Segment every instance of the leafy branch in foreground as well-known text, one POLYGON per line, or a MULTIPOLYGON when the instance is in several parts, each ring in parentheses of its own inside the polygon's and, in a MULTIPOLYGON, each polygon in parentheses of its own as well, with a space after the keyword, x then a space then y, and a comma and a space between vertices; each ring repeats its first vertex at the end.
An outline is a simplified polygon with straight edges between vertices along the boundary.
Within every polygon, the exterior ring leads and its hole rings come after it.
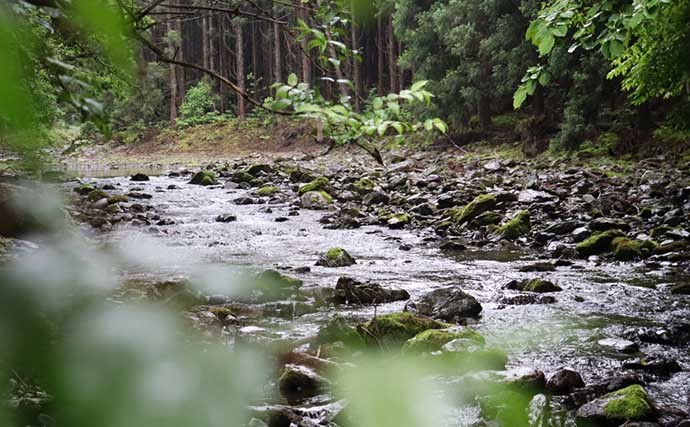
POLYGON ((422 130, 431 131, 435 130, 445 134, 447 130, 446 122, 438 118, 430 118, 423 121, 417 120, 411 116, 405 107, 417 103, 423 103, 428 106, 433 95, 424 89, 428 81, 415 82, 409 89, 374 98, 364 106, 362 112, 356 112, 348 102, 334 103, 325 100, 306 83, 300 82, 295 74, 291 74, 286 83, 275 83, 275 98, 267 99, 266 104, 269 109, 293 113, 298 116, 315 120, 323 126, 324 136, 330 139, 335 146, 353 142, 359 145, 380 161, 380 155, 370 143, 372 138, 379 137, 394 133, 398 136, 422 130))
MULTIPOLYGON (((687 55, 687 47, 690 43, 690 1, 652 0, 637 0, 633 2, 618 0, 608 0, 594 3, 577 0, 556 0, 545 3, 537 18, 532 21, 526 33, 526 39, 535 44, 541 58, 549 56, 557 43, 569 43, 568 53, 572 54, 581 49, 588 50, 598 49, 610 63, 609 78, 622 77, 622 88, 630 92, 632 101, 637 104, 641 104, 654 97, 665 98, 688 95, 690 86, 690 61, 687 55)), ((547 85, 550 79, 543 67, 530 67, 514 95, 514 107, 519 108, 529 95, 533 93, 537 84, 547 85)))

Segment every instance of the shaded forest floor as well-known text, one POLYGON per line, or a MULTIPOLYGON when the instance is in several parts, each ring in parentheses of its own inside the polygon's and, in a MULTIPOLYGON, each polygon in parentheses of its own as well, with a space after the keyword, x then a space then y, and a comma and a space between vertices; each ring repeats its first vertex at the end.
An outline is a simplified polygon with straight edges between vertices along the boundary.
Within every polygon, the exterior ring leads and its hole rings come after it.
MULTIPOLYGON (((274 159, 283 157, 308 158, 319 158, 328 151, 328 143, 317 143, 314 127, 308 123, 285 120, 268 124, 257 119, 249 119, 242 122, 233 121, 203 125, 180 129, 149 130, 140 135, 135 142, 126 143, 117 137, 109 141, 71 146, 63 151, 60 160, 63 168, 80 170, 87 169, 167 168, 173 166, 191 167, 216 162, 251 157, 274 159)), ((513 129, 498 127, 475 142, 452 143, 441 137, 433 142, 416 135, 407 136, 402 141, 389 137, 379 143, 386 161, 414 154, 428 159, 437 164, 442 163, 451 170, 461 168, 462 164, 493 159, 514 160, 526 160, 537 169, 546 168, 562 163, 599 169, 609 175, 618 175, 633 171, 642 160, 656 158, 683 170, 690 168, 690 150, 687 143, 681 147, 652 142, 640 146, 628 153, 614 153, 611 147, 603 143, 584 142, 578 151, 556 153, 548 151, 536 156, 525 156, 519 134, 513 129)), ((376 163, 363 151, 353 144, 330 151, 324 162, 357 161, 376 163)))

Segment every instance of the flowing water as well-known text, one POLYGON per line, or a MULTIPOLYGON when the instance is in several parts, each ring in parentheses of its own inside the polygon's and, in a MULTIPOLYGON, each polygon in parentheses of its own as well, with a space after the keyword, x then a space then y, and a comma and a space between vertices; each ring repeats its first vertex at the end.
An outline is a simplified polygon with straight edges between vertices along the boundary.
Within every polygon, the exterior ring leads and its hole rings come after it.
MULTIPOLYGON (((188 185, 185 178, 152 177, 150 182, 131 182, 126 178, 97 178, 84 180, 97 185, 113 184, 121 193, 137 186, 154 197, 148 201, 163 218, 174 219, 175 225, 142 227, 145 231, 171 250, 172 256, 153 273, 161 278, 187 274, 185 260, 192 259, 222 265, 247 266, 259 269, 310 266, 312 271, 303 273, 285 272, 303 280, 306 288, 334 287, 338 277, 345 275, 408 291, 414 299, 434 288, 454 284, 476 297, 485 309, 475 326, 492 343, 507 349, 510 366, 532 366, 547 373, 566 365, 579 371, 588 383, 607 378, 620 370, 622 360, 630 357, 597 344, 602 338, 619 338, 638 327, 662 327, 674 320, 689 319, 690 299, 686 296, 670 295, 668 286, 686 278, 674 276, 664 269, 645 270, 640 263, 593 263, 583 260, 547 273, 520 273, 518 268, 541 259, 538 252, 514 251, 469 250, 451 255, 440 251, 430 232, 399 230, 370 226, 352 230, 327 230, 318 222, 325 212, 300 210, 298 216, 288 216, 290 203, 237 205, 232 200, 250 193, 244 190, 229 190, 188 185), (503 290, 501 286, 512 279, 537 277, 547 278, 565 289, 555 294, 556 304, 505 306, 498 302, 500 297, 515 292, 503 290), (355 266, 334 269, 314 266, 319 256, 334 246, 344 247, 358 260, 355 266), (236 214, 237 222, 216 223, 215 216, 226 213, 236 214), (411 250, 401 250, 401 244, 410 244, 411 250), (289 221, 275 222, 277 217, 287 217, 289 221), (172 183, 180 188, 167 190, 172 183)), ((288 320, 270 319, 258 320, 250 326, 274 339, 298 339, 314 335, 321 324, 332 316, 336 309, 331 308, 288 320)), ((684 371, 648 385, 649 393, 659 402, 686 409, 690 390, 690 373, 684 371)), ((690 354, 687 347, 662 346, 658 344, 642 344, 641 351, 647 354, 665 354, 677 360, 685 370, 690 368, 690 354)), ((337 308, 343 316, 366 320, 374 315, 374 307, 337 308)), ((403 310, 403 302, 378 306, 378 313, 403 310)), ((107 239, 117 239, 124 226, 103 237, 107 239)), ((125 275, 138 276, 143 272, 132 269, 125 275)))

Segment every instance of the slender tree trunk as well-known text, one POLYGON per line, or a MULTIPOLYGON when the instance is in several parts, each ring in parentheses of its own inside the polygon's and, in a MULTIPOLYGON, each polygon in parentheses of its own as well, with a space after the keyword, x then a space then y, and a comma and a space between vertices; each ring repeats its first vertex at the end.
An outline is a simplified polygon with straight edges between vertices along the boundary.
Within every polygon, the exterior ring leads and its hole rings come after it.
POLYGON ((385 47, 384 24, 383 18, 380 12, 377 19, 377 44, 378 42, 377 51, 377 89, 379 96, 383 96, 385 91, 384 69, 385 65, 384 57, 385 47))
MULTIPOLYGON (((309 55, 308 41, 306 37, 301 40, 301 51, 302 73, 302 81, 308 84, 311 82, 311 59, 309 55)), ((309 26, 309 13, 307 9, 303 6, 298 9, 302 19, 309 26)), ((297 0, 299 5, 301 0, 297 0)))
POLYGON ((392 17, 392 14, 388 19, 388 45, 389 67, 389 71, 390 91, 395 93, 399 92, 399 83, 397 69, 397 45, 395 39, 392 17))
MULTIPOLYGON (((169 117, 171 124, 175 125, 175 122, 178 117, 178 89, 177 66, 173 64, 170 64, 170 74, 169 78, 170 90, 170 113, 169 117)), ((176 24, 170 19, 167 24, 168 32, 176 31, 176 24)), ((169 50, 174 53, 177 48, 176 44, 172 41, 169 41, 169 50)))
MULTIPOLYGON (((354 101, 355 110, 360 111, 361 107, 360 102, 363 90, 362 86, 361 67, 359 59, 356 57, 352 57, 352 72, 355 90, 354 101)), ((351 25, 352 49, 360 53, 358 24, 356 22, 354 17, 355 15, 353 10, 353 16, 351 25)))
POLYGON ((203 64, 205 68, 210 68, 209 47, 209 40, 210 36, 209 31, 209 17, 207 13, 203 13, 202 22, 201 24, 202 28, 202 52, 203 64))
MULTIPOLYGON (((239 23, 235 23, 235 39, 236 61, 236 71, 237 85, 241 92, 246 92, 245 81, 243 38, 242 24, 238 22, 239 23)), ((242 119, 246 118, 246 106, 244 97, 238 94, 237 97, 237 115, 242 119)))
POLYGON ((274 79, 276 83, 282 81, 282 57, 281 40, 280 27, 278 23, 273 23, 273 32, 274 64, 274 79))
MULTIPOLYGON (((176 74, 178 81, 177 93, 178 103, 180 104, 184 101, 186 90, 186 79, 184 67, 178 66, 176 70, 176 74)), ((175 20, 176 26, 175 24, 176 30, 179 36, 179 44, 178 59, 181 61, 185 61, 186 59, 184 52, 185 41, 186 39, 183 33, 184 29, 181 20, 177 19, 179 20, 175 20)), ((180 5, 184 3, 184 0, 176 0, 176 4, 180 5)))

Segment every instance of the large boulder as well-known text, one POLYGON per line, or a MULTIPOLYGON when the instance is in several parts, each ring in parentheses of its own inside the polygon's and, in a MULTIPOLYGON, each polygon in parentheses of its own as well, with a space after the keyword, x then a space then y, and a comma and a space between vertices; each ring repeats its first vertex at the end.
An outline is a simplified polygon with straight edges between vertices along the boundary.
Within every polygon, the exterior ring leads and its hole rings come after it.
POLYGON ((216 185, 217 181, 215 175, 212 171, 207 170, 203 170, 196 173, 189 182, 189 184, 207 186, 212 185, 216 185))
POLYGON ((434 329, 429 329, 418 334, 406 341, 403 347, 403 351, 407 353, 418 353, 433 352, 441 350, 444 345, 455 340, 466 340, 477 345, 483 345, 485 341, 481 335, 472 329, 466 329, 461 331, 457 331, 434 329))
POLYGON ((255 286, 250 290, 252 291, 251 300, 256 301, 263 302, 280 300, 288 298, 297 292, 303 284, 301 280, 287 276, 275 270, 267 269, 256 276, 255 286))
POLYGON ((298 404, 311 397, 317 396, 325 390, 327 384, 327 380, 308 367, 290 364, 285 366, 279 380, 279 390, 282 396, 291 404, 298 404))
POLYGON ((413 314, 408 312, 394 313, 378 316, 363 324, 358 325, 357 330, 367 344, 385 347, 395 346, 400 347, 409 339, 424 331, 431 329, 443 329, 450 326, 444 323, 439 322, 430 318, 413 314))
POLYGON ((316 191, 321 191, 325 189, 329 184, 328 178, 322 176, 317 178, 306 184, 299 187, 299 194, 302 195, 309 192, 316 191))
POLYGON ((407 300, 411 297, 408 292, 404 290, 394 289, 387 289, 378 284, 367 283, 363 283, 348 277, 340 277, 337 282, 334 295, 332 299, 335 304, 357 304, 366 305, 387 303, 395 301, 407 300))
POLYGON ((567 368, 563 368, 551 374, 546 380, 546 389, 550 392, 556 395, 564 395, 569 393, 574 389, 584 387, 585 384, 581 376, 577 371, 567 368))
POLYGON ((448 322, 458 322, 464 318, 477 317, 482 310, 480 303, 472 296, 466 293, 456 286, 449 286, 442 288, 436 289, 428 293, 413 303, 408 304, 406 308, 411 311, 419 314, 448 322))
POLYGON ((582 420, 593 422, 617 425, 629 421, 633 421, 649 419, 654 414, 655 410, 645 389, 640 385, 635 384, 605 395, 583 405, 577 411, 577 417, 582 420))
POLYGON ((576 245, 576 249, 579 254, 583 256, 589 256, 609 252, 613 249, 612 244, 613 240, 619 237, 626 237, 622 231, 615 229, 617 230, 609 230, 593 234, 593 235, 576 245))

